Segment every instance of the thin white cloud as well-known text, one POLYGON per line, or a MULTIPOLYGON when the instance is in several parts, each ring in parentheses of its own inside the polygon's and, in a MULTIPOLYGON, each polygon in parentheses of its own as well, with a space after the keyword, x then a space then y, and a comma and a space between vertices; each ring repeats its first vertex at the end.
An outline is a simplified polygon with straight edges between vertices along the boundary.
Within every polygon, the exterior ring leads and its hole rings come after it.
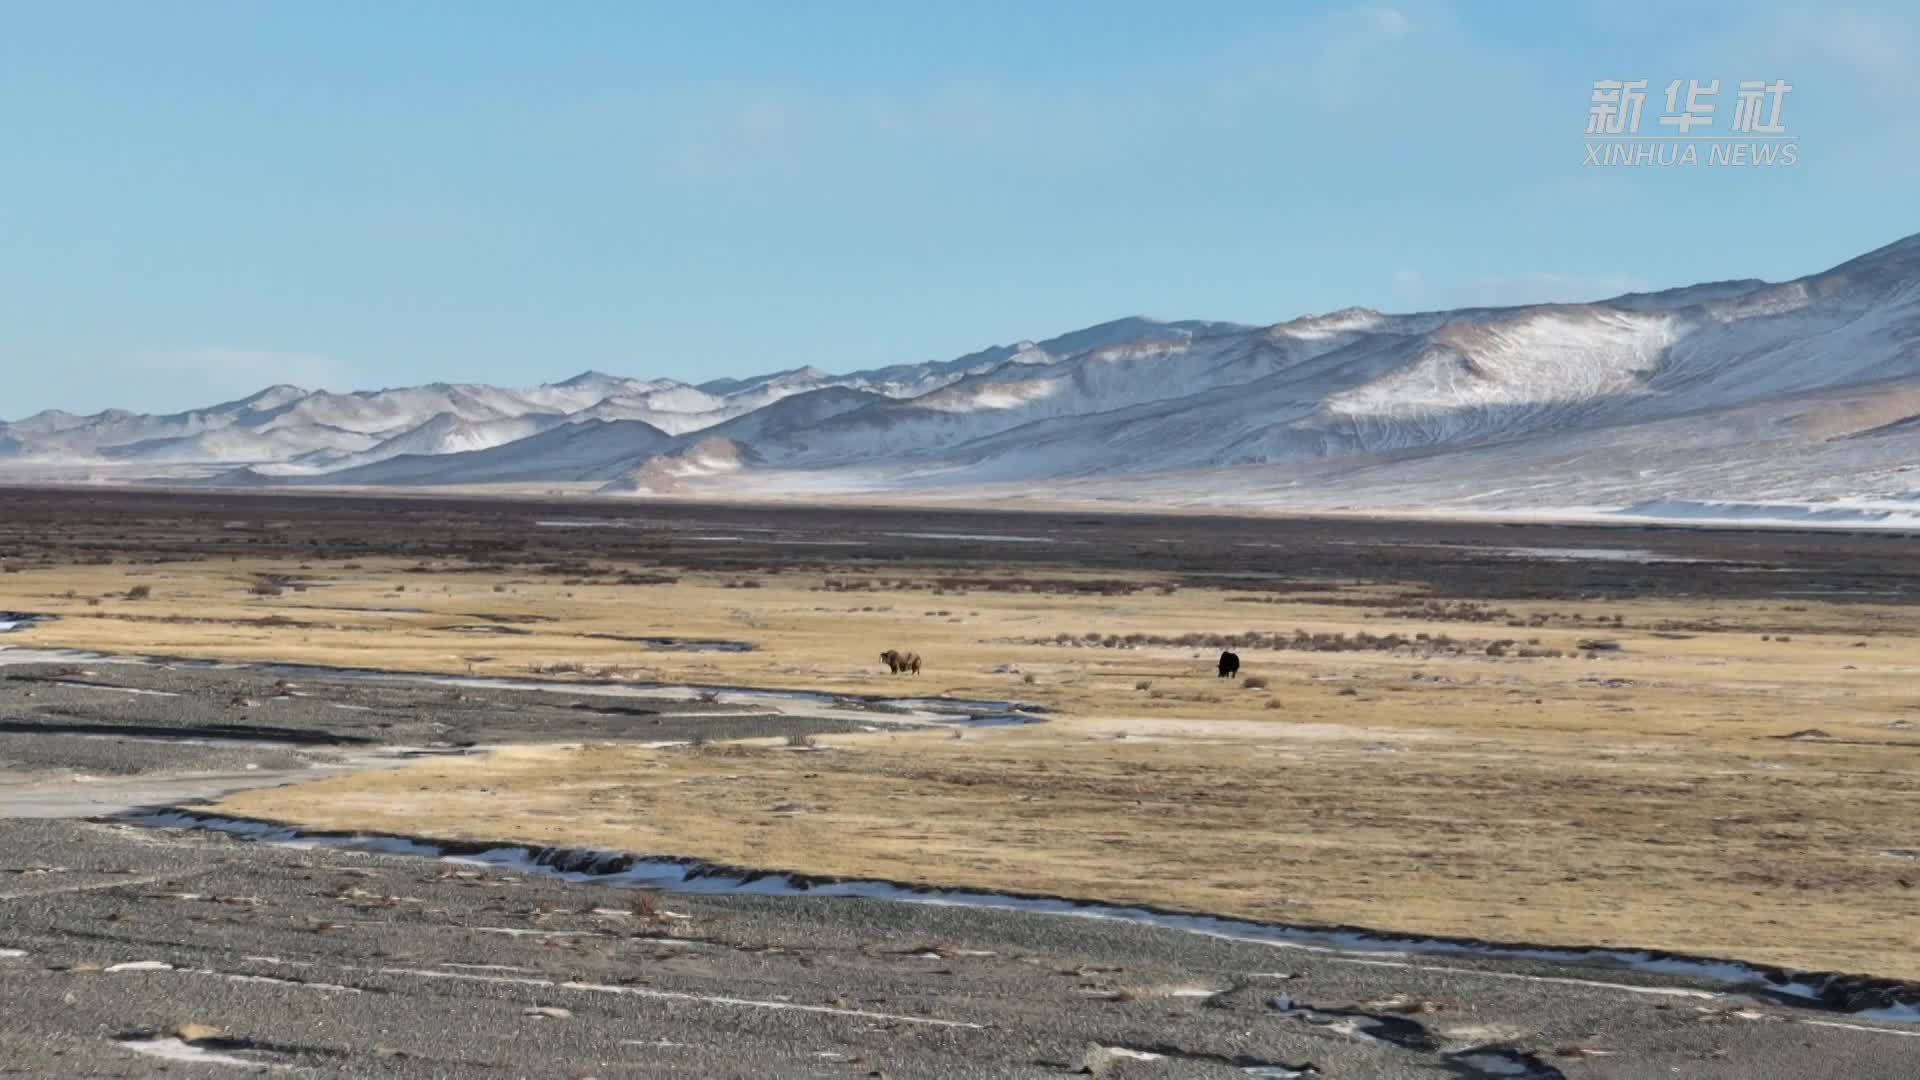
POLYGON ((1359 19, 1376 32, 1391 37, 1404 36, 1413 31, 1413 24, 1406 14, 1398 9, 1389 7, 1357 7, 1349 10, 1346 14, 1350 17, 1359 19))
MULTIPOLYGON (((1776 49, 1790 58, 1812 56, 1833 63, 1878 91, 1908 101, 1920 98, 1920 19, 1892 17, 1884 13, 1842 8, 1815 12, 1799 10, 1784 12, 1773 32, 1776 49)), ((1867 106, 1878 110, 1890 103, 1882 99, 1867 106)), ((1792 72, 1782 72, 1778 77, 1791 76, 1792 72)))
POLYGON ((1910 117, 1920 110, 1920 9, 1910 5, 1869 5, 1845 3, 1813 9, 1797 6, 1766 7, 1703 38, 1697 50, 1705 70, 1726 70, 1733 79, 1785 80, 1795 87, 1786 107, 1784 124, 1801 139, 1801 161, 1842 172, 1854 190, 1905 190, 1920 159, 1920 145, 1911 136, 1910 117))
POLYGON ((847 176, 857 182, 874 168, 926 162, 930 153, 1024 169, 1107 161, 1123 164, 1147 145, 1214 136, 1255 125, 1276 130, 1287 124, 1339 123, 1330 112, 1352 107, 1397 116, 1405 111, 1409 86, 1431 87, 1468 76, 1486 84, 1491 63, 1441 12, 1420 5, 1412 16, 1404 6, 1362 5, 1304 17, 1291 30, 1235 43, 1200 62, 1179 62, 1157 71, 1151 63, 1075 77, 1045 72, 968 81, 935 81, 882 93, 849 92, 783 82, 667 86, 576 101, 554 116, 555 128, 595 142, 615 135, 635 147, 649 167, 697 181, 731 178, 763 181, 773 169, 847 176))

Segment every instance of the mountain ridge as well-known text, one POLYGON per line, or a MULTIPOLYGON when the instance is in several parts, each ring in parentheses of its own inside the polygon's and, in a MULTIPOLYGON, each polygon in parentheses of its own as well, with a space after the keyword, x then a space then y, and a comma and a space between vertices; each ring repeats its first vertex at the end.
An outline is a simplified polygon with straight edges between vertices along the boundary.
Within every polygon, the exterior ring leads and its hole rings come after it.
POLYGON ((555 383, 519 388, 448 382, 339 395, 279 384, 232 402, 155 417, 116 408, 85 417, 49 410, 0 427, 0 461, 201 467, 210 483, 381 485, 561 484, 614 494, 753 495, 786 490, 865 492, 948 491, 1008 484, 1081 486, 1123 499, 1130 484, 1146 500, 1300 505, 1581 504, 1604 492, 1617 504, 1665 505, 1717 492, 1746 500, 1909 497, 1902 454, 1919 461, 1920 382, 1920 233, 1788 282, 1736 278, 1590 301, 1395 314, 1354 306, 1264 325, 1125 317, 1043 339, 996 345, 954 358, 831 375, 810 365, 694 384, 587 370, 555 383), (1686 445, 1686 455, 1623 450, 1607 433, 1636 432, 1686 445), (1566 465, 1565 446, 1608 445, 1619 458, 1566 465), (1204 475, 1218 489, 1184 494, 1162 490, 1172 475, 1204 475), (1873 408, 1832 405, 1872 385, 1884 400, 1873 408), (1872 430, 1825 431, 1872 411, 1872 430), (1508 469, 1548 468, 1535 478, 1487 471, 1487 461, 1508 469), (1795 418, 1810 409, 1822 416, 1820 438, 1795 418))

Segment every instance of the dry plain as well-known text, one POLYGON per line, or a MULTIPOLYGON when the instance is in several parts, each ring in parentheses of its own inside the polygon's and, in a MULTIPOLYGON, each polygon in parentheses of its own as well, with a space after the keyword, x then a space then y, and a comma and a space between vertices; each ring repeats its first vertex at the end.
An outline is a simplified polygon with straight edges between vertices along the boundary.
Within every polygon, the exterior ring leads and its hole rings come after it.
POLYGON ((487 504, 219 500, 199 495, 193 513, 144 512, 142 502, 56 506, 68 539, 17 515, 0 551, 0 607, 59 616, 32 629, 31 646, 419 671, 798 689, 848 695, 904 692, 1024 701, 1045 709, 1044 724, 821 736, 809 754, 772 741, 651 748, 624 742, 529 746, 235 794, 219 811, 319 828, 600 847, 815 874, 1051 894, 1267 920, 1531 943, 1659 948, 1809 969, 1920 979, 1920 870, 1912 824, 1920 818, 1920 629, 1904 538, 1319 522, 1304 524, 873 511, 843 519, 818 512, 550 505, 510 513, 487 504), (878 651, 909 647, 927 658, 918 678, 885 674, 878 651), (743 652, 660 650, 638 638, 749 642, 743 652), (1243 656, 1243 679, 1216 679, 1211 662, 1225 640, 1243 656))

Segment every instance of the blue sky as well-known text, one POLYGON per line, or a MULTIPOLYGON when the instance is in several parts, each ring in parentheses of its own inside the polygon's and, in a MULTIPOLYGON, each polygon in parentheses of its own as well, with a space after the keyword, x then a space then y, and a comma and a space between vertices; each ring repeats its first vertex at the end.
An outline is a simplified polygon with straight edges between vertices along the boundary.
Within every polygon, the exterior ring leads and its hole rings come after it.
POLYGON ((48 407, 174 409, 240 395, 277 380, 349 390, 445 379, 530 384, 590 368, 695 380, 810 364, 838 370, 938 358, 1130 314, 1268 322, 1357 303, 1392 310, 1582 298, 1725 277, 1796 277, 1920 230, 1920 17, 1910 5, 1660 4, 1231 3, 706 4, 590 3, 0 2, 0 418, 48 407), (1588 95, 1599 78, 1649 78, 1648 127, 1668 79, 1722 79, 1724 118, 1735 80, 1784 78, 1801 164, 1778 169, 1594 169, 1581 164, 1588 95))

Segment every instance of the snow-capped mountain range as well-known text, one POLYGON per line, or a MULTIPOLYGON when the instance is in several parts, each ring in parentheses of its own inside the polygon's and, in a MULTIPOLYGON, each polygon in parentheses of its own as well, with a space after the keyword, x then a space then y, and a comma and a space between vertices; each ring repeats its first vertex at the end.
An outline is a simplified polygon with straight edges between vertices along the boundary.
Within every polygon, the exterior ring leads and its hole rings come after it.
POLYGON ((525 485, 613 494, 972 493, 1202 505, 1369 509, 1641 508, 1660 516, 1702 512, 1701 503, 1827 504, 1869 517, 1919 513, 1920 389, 1920 236, 1912 236, 1826 271, 1783 283, 1735 280, 1589 302, 1390 315, 1356 308, 1264 326, 1125 318, 1043 341, 995 347, 949 361, 832 375, 810 368, 695 384, 590 373, 524 390, 452 383, 342 395, 278 385, 241 400, 173 415, 42 413, 0 426, 0 464, 111 466, 114 476, 137 476, 142 466, 199 466, 214 484, 525 485))

